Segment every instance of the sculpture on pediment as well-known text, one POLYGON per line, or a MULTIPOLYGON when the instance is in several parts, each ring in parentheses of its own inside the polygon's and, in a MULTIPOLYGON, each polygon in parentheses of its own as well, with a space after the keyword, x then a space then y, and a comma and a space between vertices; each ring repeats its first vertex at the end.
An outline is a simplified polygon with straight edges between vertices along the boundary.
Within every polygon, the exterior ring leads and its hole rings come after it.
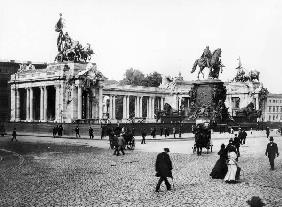
POLYGON ((192 69, 191 73, 195 72, 197 68, 198 65, 199 67, 199 71, 197 77, 199 79, 200 72, 202 75, 204 79, 204 75, 203 71, 206 67, 210 69, 209 76, 209 78, 218 79, 220 70, 222 73, 222 68, 225 67, 222 63, 220 57, 221 59, 221 48, 216 49, 213 53, 211 53, 208 46, 204 49, 204 51, 200 58, 195 61, 192 69))
POLYGON ((57 45, 58 53, 56 57, 55 56, 55 61, 61 62, 66 61, 81 62, 85 62, 90 61, 92 53, 93 55, 94 53, 90 45, 88 42, 86 47, 84 47, 78 42, 80 41, 75 41, 69 36, 68 32, 63 33, 64 24, 63 17, 62 19, 62 14, 60 14, 60 18, 55 26, 55 31, 60 33, 59 34, 57 40, 57 45))
POLYGON ((18 69, 18 73, 24 72, 27 71, 32 71, 36 70, 35 66, 30 63, 31 64, 22 64, 18 65, 21 67, 18 69))

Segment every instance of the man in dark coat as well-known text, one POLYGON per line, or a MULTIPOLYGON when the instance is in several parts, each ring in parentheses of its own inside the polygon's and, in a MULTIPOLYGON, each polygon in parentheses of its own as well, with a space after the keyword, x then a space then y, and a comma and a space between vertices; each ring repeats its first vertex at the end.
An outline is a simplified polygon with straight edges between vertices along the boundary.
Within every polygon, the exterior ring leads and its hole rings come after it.
POLYGON ((245 130, 243 130, 242 133, 242 144, 245 144, 246 140, 247 134, 245 130))
MULTIPOLYGON (((92 127, 90 125, 89 130, 89 135, 90 139, 94 139, 94 131, 92 127)), ((102 128, 102 130, 103 130, 103 129, 102 128)))
POLYGON ((266 130, 266 135, 268 139, 270 132, 270 131, 269 127, 267 127, 266 130))
POLYGON ((77 139, 79 137, 80 139, 80 135, 79 130, 80 132, 78 125, 75 129, 76 137, 77 139))
POLYGON ((239 152, 240 144, 240 139, 237 135, 236 133, 234 139, 233 144, 236 148, 237 152, 237 156, 240 157, 240 150, 239 152))
POLYGON ((141 133, 142 139, 141 144, 146 144, 145 141, 146 136, 146 132, 145 128, 144 128, 141 133))
POLYGON ((267 145, 267 146, 266 150, 265 155, 268 156, 271 168, 271 170, 274 170, 274 160, 277 154, 277 158, 279 155, 278 148, 276 143, 273 142, 273 138, 274 137, 270 136, 270 141, 267 145))
POLYGON ((168 154, 169 153, 169 149, 168 148, 164 148, 164 152, 158 154, 157 157, 155 165, 156 175, 158 177, 160 177, 156 187, 156 192, 159 192, 160 186, 163 181, 165 181, 165 184, 167 188, 167 190, 171 190, 171 184, 168 182, 167 177, 171 177, 172 179, 172 163, 168 154))

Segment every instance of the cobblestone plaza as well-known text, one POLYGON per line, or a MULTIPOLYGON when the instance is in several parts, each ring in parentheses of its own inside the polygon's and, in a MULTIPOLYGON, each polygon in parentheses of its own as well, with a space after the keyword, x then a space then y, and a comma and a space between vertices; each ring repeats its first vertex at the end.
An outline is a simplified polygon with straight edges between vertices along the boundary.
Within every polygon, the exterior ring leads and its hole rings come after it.
MULTIPOLYGON (((44 146, 46 150, 37 150, 23 154, 17 153, 4 149, 8 142, 8 138, 1 138, 1 155, 3 159, 0 163, 1 182, 0 186, 0 206, 248 206, 246 202, 253 196, 259 196, 269 206, 282 206, 282 189, 281 156, 275 160, 275 170, 271 172, 267 157, 264 154, 266 145, 268 141, 263 132, 254 132, 251 136, 249 132, 246 144, 241 147, 241 156, 239 160, 239 165, 242 169, 240 184, 227 184, 222 180, 214 180, 210 178, 209 174, 218 157, 217 153, 221 143, 227 144, 230 134, 213 134, 212 138, 214 146, 213 152, 199 156, 193 154, 191 148, 193 144, 192 134, 188 134, 181 139, 166 139, 148 140, 146 145, 141 145, 138 137, 135 151, 127 150, 125 156, 113 156, 113 151, 109 149, 108 140, 68 139, 55 139, 48 137, 20 136, 16 145, 20 146, 27 141, 33 143, 44 146), (158 179, 155 175, 154 166, 157 153, 161 151, 163 147, 170 147, 170 154, 173 164, 173 172, 174 180, 168 180, 174 184, 173 191, 166 191, 164 183, 159 193, 153 192, 158 179)), ((273 133, 275 141, 281 149, 282 137, 273 133)))

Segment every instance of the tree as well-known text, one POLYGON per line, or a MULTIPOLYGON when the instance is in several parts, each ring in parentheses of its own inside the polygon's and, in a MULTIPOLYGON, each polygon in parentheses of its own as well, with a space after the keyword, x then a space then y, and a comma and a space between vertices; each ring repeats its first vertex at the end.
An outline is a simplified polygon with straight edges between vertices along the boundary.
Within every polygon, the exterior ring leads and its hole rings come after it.
POLYGON ((151 73, 145 77, 145 78, 142 84, 143 86, 152 87, 158 87, 162 82, 162 78, 161 74, 155 71, 156 72, 151 73))
POLYGON ((141 86, 143 81, 145 77, 145 75, 140 71, 136 69, 130 68, 131 69, 127 69, 124 76, 125 76, 123 80, 120 81, 120 84, 125 85, 130 85, 141 86))

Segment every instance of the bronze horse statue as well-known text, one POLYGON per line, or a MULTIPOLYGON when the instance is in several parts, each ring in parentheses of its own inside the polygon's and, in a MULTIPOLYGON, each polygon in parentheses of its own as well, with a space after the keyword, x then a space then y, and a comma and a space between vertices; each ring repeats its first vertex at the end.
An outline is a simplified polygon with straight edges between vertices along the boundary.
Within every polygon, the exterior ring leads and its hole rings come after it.
MULTIPOLYGON (((221 63, 220 56, 221 58, 221 49, 219 48, 212 53, 212 56, 210 60, 208 60, 209 62, 210 68, 210 72, 209 76, 213 78, 218 78, 220 68, 221 70, 223 66, 224 67, 221 63)), ((191 73, 195 72, 195 71, 198 65, 199 67, 199 71, 197 77, 199 79, 200 72, 203 76, 204 79, 204 75, 203 71, 205 67, 208 67, 208 65, 205 59, 204 58, 200 58, 196 60, 193 66, 191 73)))

